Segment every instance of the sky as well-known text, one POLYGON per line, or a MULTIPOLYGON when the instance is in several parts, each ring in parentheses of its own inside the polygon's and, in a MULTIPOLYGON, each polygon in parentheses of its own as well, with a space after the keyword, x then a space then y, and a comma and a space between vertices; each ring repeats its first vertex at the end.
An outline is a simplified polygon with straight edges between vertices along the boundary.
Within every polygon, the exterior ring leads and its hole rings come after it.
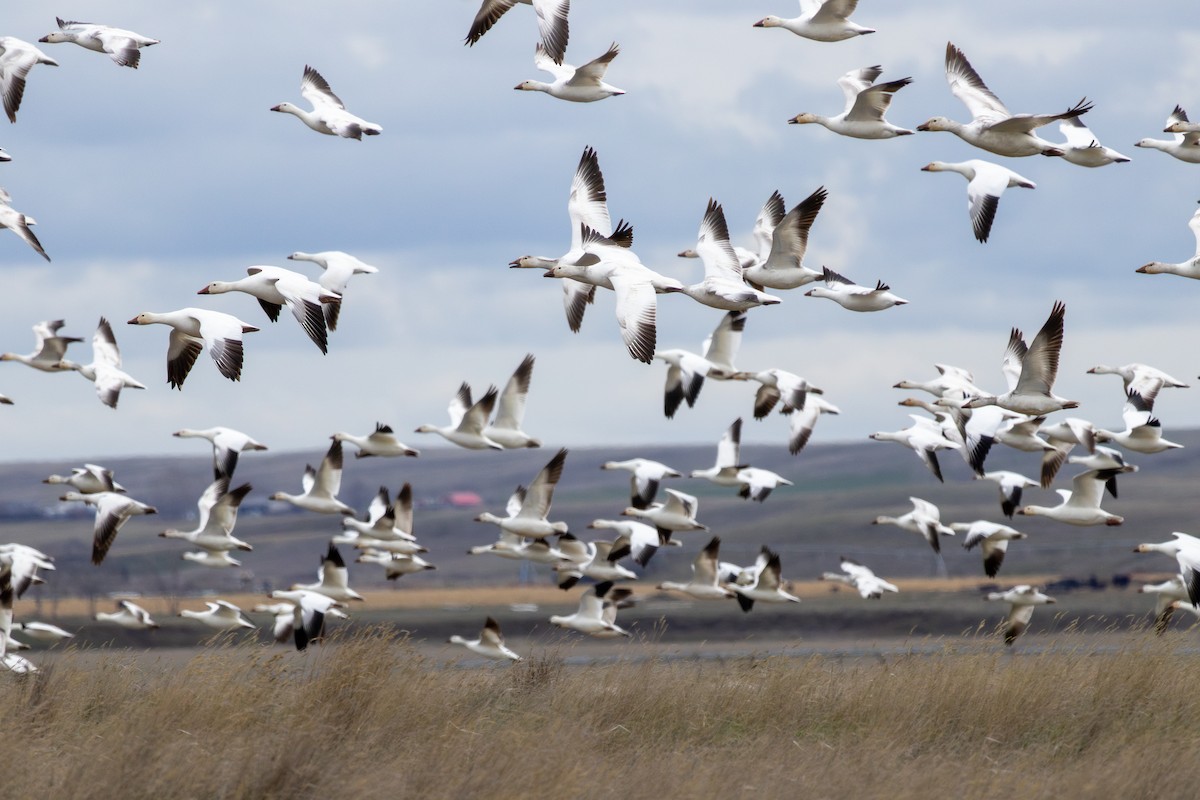
MULTIPOLYGON (((85 459, 144 454, 194 454, 195 445, 169 436, 181 427, 235 426, 277 450, 324 450, 333 431, 365 433, 378 421, 391 424, 411 447, 443 446, 431 436, 407 432, 424 423, 446 424, 446 404, 464 379, 477 391, 504 383, 527 352, 537 356, 524 429, 554 446, 660 443, 715 443, 736 416, 747 416, 743 440, 786 447, 785 419, 750 420, 754 384, 708 382, 696 405, 667 420, 661 412, 665 365, 635 363, 620 344, 611 294, 601 290, 578 335, 567 330, 557 282, 506 265, 521 254, 556 256, 568 249, 567 191, 584 146, 597 148, 613 216, 634 223, 636 253, 652 268, 690 283, 702 278, 701 264, 674 255, 693 244, 709 197, 723 203, 735 244, 747 246, 757 210, 775 189, 792 205, 823 185, 830 195, 810 234, 806 265, 829 267, 863 284, 882 279, 910 304, 875 314, 857 314, 794 290, 778 305, 751 311, 737 364, 744 369, 780 368, 803 375, 843 411, 821 419, 812 442, 855 441, 909 424, 896 381, 932 378, 935 362, 968 367, 984 387, 1001 389, 1000 361, 1012 326, 1033 337, 1057 299, 1068 307, 1057 393, 1081 401, 1080 416, 1121 428, 1119 379, 1085 374, 1096 363, 1148 362, 1186 381, 1196 379, 1194 285, 1184 278, 1134 274, 1147 260, 1183 261, 1196 251, 1187 223, 1200 199, 1200 167, 1132 144, 1157 137, 1175 103, 1200 114, 1200 31, 1191 2, 1171 0, 1131 13, 1125 1, 861 3, 853 19, 879 32, 841 43, 819 43, 751 24, 767 14, 794 15, 795 1, 575 0, 566 62, 585 63, 616 41, 622 49, 605 78, 628 93, 588 105, 512 89, 532 77, 536 27, 529 7, 517 6, 471 49, 462 45, 478 2, 246 3, 88 2, 58 12, 158 37, 135 71, 71 44, 38 45, 61 64, 33 69, 16 123, 0 129, 0 145, 14 158, 0 172, 15 208, 34 217, 49 265, 11 233, 0 231, 0 272, 6 280, 0 350, 30 353, 37 321, 65 318, 63 333, 86 338, 68 356, 85 364, 98 317, 112 320, 127 370, 150 388, 124 392, 118 411, 103 407, 81 377, 0 363, 0 390, 16 403, 0 409, 0 460, 85 459), (1134 160, 1091 170, 1046 157, 1010 159, 978 151, 948 133, 923 133, 888 141, 861 141, 785 121, 804 110, 833 116, 842 109, 839 75, 879 63, 885 80, 912 76, 887 112, 891 122, 913 128, 933 115, 969 118, 944 81, 945 42, 957 44, 993 91, 1015 112, 1054 113, 1086 96, 1095 106, 1083 119, 1102 142, 1134 160), (285 258, 291 251, 348 250, 381 270, 351 282, 325 357, 286 314, 273 326, 249 295, 196 296, 207 282, 241 278, 252 264, 317 269, 285 258), (223 310, 263 329, 246 337, 244 377, 230 383, 203 354, 180 392, 166 385, 166 327, 125 325, 135 314, 188 306, 223 310), (987 245, 972 237, 961 176, 920 172, 929 161, 993 160, 1035 181, 1038 189, 1006 191, 987 245), (319 70, 353 113, 383 126, 384 133, 360 142, 319 135, 270 106, 300 99, 299 80, 306 63, 319 70)), ((723 314, 680 295, 659 301, 658 347, 696 349, 723 314)), ((9 8, 0 33, 33 42, 57 27, 43 5, 9 8)), ((1166 428, 1200 426, 1200 407, 1187 391, 1163 393, 1155 409, 1166 428)))

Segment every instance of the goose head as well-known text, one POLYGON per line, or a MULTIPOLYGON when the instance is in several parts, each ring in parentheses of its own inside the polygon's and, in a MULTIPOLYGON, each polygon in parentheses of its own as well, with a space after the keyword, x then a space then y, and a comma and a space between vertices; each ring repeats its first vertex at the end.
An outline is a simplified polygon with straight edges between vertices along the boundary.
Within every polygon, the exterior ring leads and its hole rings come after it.
POLYGON ((779 27, 783 25, 785 21, 779 17, 774 15, 770 15, 753 24, 752 27, 759 27, 764 28, 775 27, 779 27))

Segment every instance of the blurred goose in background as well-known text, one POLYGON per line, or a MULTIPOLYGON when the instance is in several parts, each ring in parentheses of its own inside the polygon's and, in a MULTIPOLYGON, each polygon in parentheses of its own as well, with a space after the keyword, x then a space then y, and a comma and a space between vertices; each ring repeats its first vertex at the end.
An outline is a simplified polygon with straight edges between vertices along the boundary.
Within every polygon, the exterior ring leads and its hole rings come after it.
POLYGON ((809 297, 827 298, 832 300, 848 310, 859 312, 874 312, 909 303, 891 292, 889 286, 879 280, 874 288, 858 285, 844 276, 825 267, 823 271, 824 286, 811 289, 804 294, 809 297))
POLYGON ((328 346, 326 321, 322 308, 323 304, 340 303, 341 298, 298 272, 271 266, 252 266, 247 268, 248 277, 230 282, 214 280, 199 290, 197 294, 218 294, 230 292, 243 292, 256 298, 270 320, 277 323, 282 308, 286 306, 309 337, 323 353, 327 353, 328 346))
POLYGON ((772 491, 780 486, 792 486, 793 482, 772 471, 763 468, 751 467, 744 467, 738 471, 737 476, 740 486, 738 494, 742 499, 749 499, 761 503, 770 495, 772 491))
POLYGON ((416 428, 416 433, 436 433, 451 443, 467 449, 479 450, 483 449, 502 450, 502 446, 484 435, 483 431, 491 414, 497 399, 497 389, 491 385, 487 391, 477 402, 472 402, 470 385, 463 381, 447 408, 451 424, 442 428, 428 423, 416 428))
POLYGON ((395 553, 410 555, 427 552, 427 548, 419 545, 413 531, 413 501, 411 484, 406 482, 397 493, 395 504, 391 502, 387 487, 381 487, 369 504, 366 521, 361 521, 353 516, 342 517, 343 534, 331 538, 333 544, 351 544, 357 548, 369 548, 395 553))
POLYGON ((976 520, 969 523, 952 523, 950 527, 956 532, 964 534, 963 547, 968 550, 981 546, 985 574, 990 578, 994 578, 1002 565, 1009 541, 1027 538, 1027 534, 1019 532, 1009 526, 984 520, 976 520))
POLYGON ((819 395, 814 394, 807 397, 803 408, 794 410, 788 415, 789 421, 789 431, 788 450, 791 455, 797 455, 805 446, 811 437, 817 421, 822 414, 840 414, 840 409, 827 401, 819 395))
POLYGON ((893 584, 877 576, 870 568, 859 562, 841 555, 840 564, 843 573, 824 572, 821 576, 821 580, 836 582, 851 586, 857 591, 863 599, 881 599, 885 591, 895 593, 900 590, 893 584))
MULTIPOLYGON (((324 594, 305 589, 273 590, 268 597, 289 603, 292 607, 292 618, 291 633, 298 651, 304 651, 310 642, 319 639, 323 636, 325 616, 329 615, 342 616, 336 609, 344 607, 343 603, 324 594)), ((275 626, 277 642, 279 639, 280 624, 277 616, 275 626)))
POLYGON ((1127 450, 1143 454, 1154 454, 1170 449, 1182 448, 1184 445, 1165 439, 1162 435, 1161 422, 1152 415, 1152 404, 1147 402, 1139 392, 1130 390, 1122 414, 1126 430, 1116 432, 1103 429, 1096 429, 1096 441, 1101 442, 1112 442, 1127 450))
POLYGON ((376 456, 381 457, 397 457, 401 456, 416 457, 420 455, 420 451, 406 446, 397 439, 391 427, 377 422, 373 432, 365 436, 361 436, 340 432, 334 434, 331 438, 337 441, 349 442, 357 447, 356 458, 376 456))
POLYGON ((786 591, 781 576, 781 562, 779 554, 764 546, 761 551, 756 564, 753 582, 745 583, 738 581, 724 583, 724 587, 735 592, 740 606, 744 612, 750 612, 755 602, 777 603, 792 602, 798 603, 801 599, 786 591))
POLYGON ((1035 136, 1033 131, 1052 122, 1077 117, 1090 110, 1091 106, 1085 99, 1063 113, 1044 115, 1012 114, 982 80, 961 51, 952 43, 947 42, 945 61, 946 76, 952 94, 965 104, 972 115, 972 122, 963 124, 941 116, 934 117, 917 127, 917 131, 949 131, 970 144, 998 155, 1016 157, 1036 155, 1061 156, 1064 152, 1053 143, 1035 136))
MULTIPOLYGON (((573 265, 585 256, 583 245, 583 230, 585 226, 612 240, 619 247, 631 247, 633 242, 632 227, 621 226, 621 234, 615 236, 607 206, 606 190, 596 151, 590 147, 585 147, 573 177, 567 207, 571 228, 571 245, 567 252, 558 258, 524 255, 509 263, 510 268, 526 268, 550 270, 560 263, 573 265)), ((564 308, 570 330, 575 333, 579 332, 586 309, 594 300, 596 285, 577 278, 568 278, 562 281, 564 308)))
POLYGON ((318 570, 317 581, 312 584, 293 584, 290 591, 306 591, 318 593, 340 602, 353 600, 362 601, 363 597, 348 586, 348 569, 336 545, 330 544, 318 570))
POLYGON ((242 566, 242 562, 231 557, 228 551, 217 551, 201 550, 181 553, 181 559, 203 566, 211 568, 232 568, 242 566))
POLYGON ((100 565, 119 531, 131 516, 158 513, 155 508, 122 494, 114 492, 100 492, 85 494, 74 492, 68 492, 59 499, 63 501, 80 501, 95 508, 94 538, 91 559, 93 565, 100 565))
POLYGON ((181 429, 171 435, 180 438, 202 438, 211 441, 213 449, 213 459, 214 479, 222 477, 231 478, 238 462, 239 454, 244 451, 267 450, 267 446, 255 440, 243 432, 231 428, 218 426, 206 429, 181 429))
POLYGON ((752 380, 761 384, 755 395, 753 413, 756 420, 766 417, 782 400, 781 413, 788 414, 806 406, 809 394, 822 394, 823 390, 814 386, 801 376, 779 369, 773 368, 758 372, 737 372, 733 377, 738 380, 752 380))
POLYGON ((986 600, 1006 602, 1010 604, 1010 609, 1003 623, 1004 640, 1006 645, 1011 646, 1017 637, 1027 628, 1036 605, 1055 604, 1055 599, 1028 585, 1018 585, 1004 592, 993 592, 986 595, 986 600))
POLYGON ((1200 163, 1200 128, 1189 121, 1186 111, 1177 104, 1167 119, 1164 132, 1174 133, 1173 138, 1166 140, 1144 138, 1135 143, 1136 147, 1159 150, 1179 160, 1189 163, 1200 163))
POLYGON ((61 360, 59 368, 74 370, 94 384, 97 395, 102 403, 116 410, 122 388, 145 389, 146 387, 121 369, 121 356, 111 326, 106 318, 101 317, 92 341, 93 359, 90 364, 80 365, 65 359, 61 360))
POLYGON ((1057 375, 1064 331, 1065 304, 1058 300, 1030 346, 1026 346, 1021 331, 1015 328, 1011 331, 1002 366, 1010 391, 998 396, 982 395, 974 397, 965 404, 968 409, 987 405, 994 405, 1029 416, 1041 416, 1060 410, 1078 407, 1079 403, 1053 395, 1051 391, 1057 375))
POLYGON ((647 520, 654 525, 659 534, 660 546, 670 540, 671 533, 709 529, 695 520, 698 509, 698 501, 696 497, 670 488, 665 488, 666 500, 643 509, 631 507, 625 509, 621 515, 637 517, 647 520))
POLYGON ((231 380, 240 380, 243 362, 243 334, 258 331, 257 327, 250 325, 231 315, 211 310, 188 307, 175 311, 162 313, 144 312, 129 320, 129 324, 141 325, 164 324, 171 327, 167 356, 168 381, 172 388, 180 389, 203 348, 207 346, 212 357, 222 375, 231 380))
POLYGON ((968 210, 975 238, 982 243, 987 242, 995 217, 1000 197, 1006 188, 1013 187, 1035 189, 1037 184, 1004 167, 979 159, 972 159, 967 161, 951 163, 934 161, 921 168, 924 172, 956 172, 967 178, 968 210))
POLYGON ((540 538, 568 532, 567 524, 563 522, 550 522, 547 518, 551 505, 555 486, 561 477, 568 450, 563 448, 539 471, 525 492, 516 514, 501 518, 489 512, 485 512, 476 517, 476 521, 487 522, 498 525, 502 530, 526 538, 540 538))
POLYGON ((734 487, 742 485, 737 473, 748 465, 740 463, 740 441, 742 425, 742 420, 739 416, 729 427, 718 442, 715 462, 713 467, 690 471, 690 477, 705 479, 719 486, 734 487))
POLYGON ((1066 141, 1057 147, 1062 150, 1062 158, 1070 163, 1091 168, 1101 167, 1113 163, 1129 163, 1129 158, 1110 148, 1103 146, 1085 124, 1077 116, 1060 121, 1059 128, 1066 141))
POLYGON ((586 527, 590 529, 604 529, 616 531, 620 539, 629 545, 631 559, 641 567, 646 567, 650 560, 660 547, 670 546, 681 547, 681 542, 667 538, 654 527, 635 520, 616 520, 596 519, 586 527))
POLYGON ((912 78, 908 77, 880 84, 873 84, 883 71, 879 64, 850 71, 837 80, 845 98, 845 105, 841 114, 833 117, 827 117, 807 112, 799 114, 788 121, 792 124, 816 123, 838 134, 859 139, 884 139, 913 134, 914 132, 886 122, 884 115, 892 100, 895 93, 912 82, 912 78))
POLYGON ((207 626, 224 631, 246 628, 253 630, 257 627, 245 617, 239 607, 224 600, 205 602, 206 610, 202 611, 182 609, 177 616, 193 619, 207 626))
POLYGON ((61 18, 56 18, 59 30, 42 37, 38 41, 42 43, 55 43, 70 42, 90 50, 107 54, 118 65, 137 69, 140 62, 140 48, 147 47, 160 43, 159 41, 128 30, 93 23, 65 21, 61 18))
POLYGON ((743 263, 742 278, 756 289, 770 288, 780 290, 791 289, 822 279, 822 273, 804 266, 803 260, 807 250, 809 232, 829 193, 823 186, 817 189, 786 213, 782 214, 783 200, 776 191, 768 201, 755 226, 755 237, 758 244, 757 258, 749 263, 743 263), (772 200, 778 197, 778 218, 770 206, 772 200))
POLYGON ((73 638, 75 635, 55 625, 38 621, 13 623, 13 629, 19 632, 24 637, 45 645, 50 645, 73 638))
POLYGON ((983 473, 974 477, 978 480, 990 480, 998 484, 1001 500, 1001 508, 1005 516, 1011 519, 1015 511, 1020 505, 1023 489, 1042 486, 1040 483, 1016 472, 1003 470, 996 470, 983 473))
POLYGON ((319 469, 314 470, 310 465, 306 465, 302 481, 303 494, 293 495, 283 492, 277 492, 269 496, 269 500, 286 502, 301 509, 318 513, 352 515, 355 511, 336 497, 340 490, 343 470, 343 450, 341 441, 334 440, 321 462, 319 469))
POLYGON ((731 244, 727 225, 721 204, 710 198, 701 222, 695 251, 704 263, 705 277, 701 282, 683 287, 683 292, 702 304, 728 311, 743 311, 762 305, 779 304, 780 299, 747 285, 743 278, 741 264, 731 244))
POLYGON ((1155 632, 1160 635, 1164 633, 1176 608, 1176 601, 1186 602, 1190 608, 1189 595, 1182 576, 1177 574, 1166 581, 1155 584, 1145 584, 1138 588, 1137 592, 1156 595, 1155 618, 1153 624, 1155 632))
POLYGON ((231 491, 229 487, 230 479, 224 476, 217 479, 205 489, 197 504, 197 527, 189 531, 170 529, 158 533, 161 538, 180 539, 209 552, 226 552, 233 549, 248 551, 254 550, 252 546, 232 536, 236 524, 238 511, 241 503, 252 488, 248 482, 231 491))
POLYGON ((635 508, 644 509, 654 502, 660 482, 668 477, 681 477, 682 473, 660 462, 641 458, 634 458, 621 461, 608 461, 601 465, 602 470, 620 469, 631 473, 630 484, 630 505, 635 508))
POLYGON ((506 449, 534 448, 542 445, 541 441, 521 431, 535 358, 532 354, 527 354, 512 375, 499 396, 495 417, 490 425, 483 429, 484 437, 499 444, 506 449))
POLYGON ((1105 483, 1118 472, 1113 470, 1089 470, 1073 477, 1071 490, 1057 489, 1062 501, 1058 506, 1051 507, 1027 505, 1017 510, 1018 514, 1032 516, 1043 516, 1059 522, 1079 526, 1103 525, 1111 526, 1120 525, 1124 521, 1123 517, 1103 511, 1100 507, 1105 483))
POLYGON ((447 642, 462 645, 472 652, 493 659, 502 660, 521 661, 522 657, 506 646, 505 641, 498 622, 489 615, 478 639, 470 640, 458 635, 452 635, 447 642))
POLYGON ((545 92, 551 96, 565 101, 586 103, 605 99, 614 95, 624 95, 625 91, 607 83, 603 79, 609 65, 619 53, 619 46, 614 42, 604 54, 578 67, 565 63, 560 58, 557 63, 540 43, 536 46, 534 63, 536 68, 552 75, 555 79, 550 83, 534 80, 526 80, 516 86, 516 90, 545 92))
MULTIPOLYGON (((300 260, 314 263, 321 267, 323 271, 316 281, 325 289, 340 298, 344 297, 345 290, 354 275, 378 273, 378 268, 365 263, 353 256, 341 251, 325 251, 314 253, 296 251, 286 257, 290 260, 300 260)), ((322 303, 328 331, 336 330, 342 302, 333 303, 322 303)))
MULTIPOLYGON (((52 261, 29 226, 37 224, 34 218, 17 211, 11 206, 11 195, 5 190, 0 187, 0 228, 7 228, 27 243, 48 262, 52 261)), ((0 69, 2 69, 3 55, 0 55, 0 69)))
POLYGON ((32 44, 10 36, 0 37, 0 95, 3 99, 4 109, 11 123, 16 123, 16 114, 22 101, 25 89, 27 75, 36 64, 58 66, 58 62, 46 55, 32 44))
POLYGON ((782 18, 770 15, 755 23, 753 27, 780 27, 804 38, 822 42, 836 42, 875 32, 875 30, 861 26, 849 20, 849 16, 854 13, 859 0, 800 0, 800 16, 793 18, 782 18))
MULTIPOLYGON (((1196 210, 1189 221, 1188 226, 1195 238, 1195 253, 1191 258, 1179 263, 1172 263, 1152 261, 1137 269, 1136 273, 1147 274, 1172 274, 1195 279, 1200 279, 1200 209, 1196 210)), ((1198 158, 1200 164, 1200 143, 1196 147, 1198 158)), ((1200 140, 1200 132, 1194 135, 1200 140)))
POLYGON ((334 94, 326 80, 311 66, 306 65, 302 76, 301 95, 312 104, 312 110, 305 110, 287 101, 273 107, 269 110, 291 114, 299 118, 306 126, 319 133, 361 140, 363 135, 377 135, 382 133, 382 126, 362 119, 348 112, 340 98, 334 94))
POLYGON ((537 19, 541 45, 551 60, 558 64, 562 64, 569 36, 569 28, 568 19, 570 0, 484 0, 475 16, 465 41, 468 46, 472 46, 509 10, 520 3, 532 6, 537 19))
POLYGON ((616 562, 632 554, 629 540, 618 537, 616 541, 599 541, 583 542, 572 536, 560 538, 558 546, 560 551, 567 555, 569 560, 557 563, 552 566, 553 570, 558 573, 558 585, 560 589, 566 590, 571 588, 585 576, 598 581, 637 580, 637 574, 616 562))
POLYGON ((65 324, 64 320, 41 321, 33 326, 35 337, 35 351, 27 355, 8 352, 0 354, 0 361, 14 361, 45 372, 57 372, 67 369, 62 362, 69 344, 84 341, 79 337, 60 336, 56 334, 65 324))
POLYGON ((940 536, 945 535, 951 536, 956 534, 953 529, 941 523, 940 510, 935 504, 917 497, 909 497, 914 509, 899 517, 894 517, 883 515, 877 516, 871 523, 875 525, 890 524, 921 536, 939 556, 941 551, 940 536))
POLYGON ((144 608, 128 600, 118 600, 116 612, 97 612, 94 616, 94 620, 102 622, 109 622, 125 628, 137 630, 158 628, 159 626, 144 608))
POLYGON ((394 581, 405 575, 430 570, 437 569, 434 565, 424 560, 419 555, 388 552, 372 548, 366 547, 364 552, 355 560, 359 563, 375 563, 384 567, 386 580, 394 581))
POLYGON ((125 488, 113 480, 113 474, 110 469, 94 464, 84 464, 83 467, 72 468, 70 475, 64 476, 52 474, 41 482, 48 484, 66 484, 83 494, 88 494, 102 492, 126 492, 125 488))
POLYGON ((941 428, 935 421, 916 415, 909 415, 914 423, 907 428, 892 432, 875 432, 868 437, 876 441, 895 442, 911 449, 921 460, 939 482, 945 482, 935 452, 941 449, 962 450, 962 444, 952 441, 945 436, 941 428))
POLYGON ((719 549, 721 540, 719 536, 714 536, 692 562, 692 578, 685 583, 666 581, 661 583, 656 587, 661 591, 677 591, 699 600, 733 598, 736 592, 720 584, 718 567, 719 561, 719 549))
POLYGON ((1144 397, 1148 397, 1152 401, 1159 390, 1163 388, 1189 388, 1189 385, 1178 380, 1161 370, 1145 364, 1136 362, 1117 367, 1101 364, 1087 370, 1087 374, 1115 374, 1122 378, 1125 392, 1135 391, 1144 397))
POLYGON ((1043 454, 1040 480, 1042 488, 1048 488, 1062 465, 1067 462, 1068 456, 1076 445, 1082 445, 1091 453, 1095 453, 1096 433, 1094 425, 1090 422, 1081 418, 1069 417, 1051 425, 1043 425, 1039 432, 1047 441, 1055 445, 1056 451, 1047 451, 1043 454))
POLYGON ((630 632, 615 624, 616 613, 619 607, 630 604, 629 598, 632 594, 631 590, 623 588, 614 589, 612 581, 605 581, 588 590, 581 596, 578 611, 568 616, 554 615, 549 618, 550 624, 572 629, 593 636, 604 638, 615 636, 631 636, 630 632))

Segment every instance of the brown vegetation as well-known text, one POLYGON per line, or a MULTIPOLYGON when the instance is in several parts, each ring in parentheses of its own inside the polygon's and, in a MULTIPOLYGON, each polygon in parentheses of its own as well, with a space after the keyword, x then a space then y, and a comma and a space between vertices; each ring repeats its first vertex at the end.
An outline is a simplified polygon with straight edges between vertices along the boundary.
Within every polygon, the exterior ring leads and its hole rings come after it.
POLYGON ((197 797, 211 798, 724 797, 1006 797, 1191 796, 1200 770, 1200 694, 1190 690, 1197 657, 1178 651, 1179 637, 1156 640, 1129 633, 1124 648, 1102 653, 1087 634, 1067 633, 1039 654, 1010 653, 990 639, 966 639, 933 653, 853 659, 771 657, 708 661, 648 659, 573 667, 552 649, 516 665, 457 666, 424 656, 391 633, 377 628, 301 653, 252 645, 216 646, 178 665, 114 651, 67 651, 27 678, 5 676, 4 761, 12 768, 0 795, 86 798, 197 797))

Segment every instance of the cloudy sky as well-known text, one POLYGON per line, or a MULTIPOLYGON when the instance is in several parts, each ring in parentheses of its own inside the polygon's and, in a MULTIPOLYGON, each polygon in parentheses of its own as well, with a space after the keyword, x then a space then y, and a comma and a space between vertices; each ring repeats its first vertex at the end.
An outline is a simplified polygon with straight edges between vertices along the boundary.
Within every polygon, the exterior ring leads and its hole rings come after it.
MULTIPOLYGON (((1057 298, 1068 306, 1058 393, 1082 401, 1081 415, 1118 427, 1122 400, 1117 379, 1083 374, 1096 363, 1149 362, 1185 380, 1196 378, 1194 284, 1182 278, 1134 274, 1147 260, 1182 261, 1195 251, 1187 222, 1200 198, 1199 168, 1132 144, 1156 136, 1176 102, 1200 114, 1200 35, 1191 1, 1173 0, 1130 14, 1128 3, 1110 0, 990 3, 862 1, 854 19, 879 33, 830 45, 751 25, 765 14, 794 15, 796 2, 575 0, 567 62, 582 64, 616 41, 622 47, 606 78, 629 93, 585 106, 512 89, 532 76, 536 25, 528 7, 516 7, 472 49, 461 44, 478 2, 263 2, 246 3, 89 2, 56 11, 160 38, 135 71, 71 44, 41 45, 62 66, 34 68, 16 124, 3 128, 0 180, 17 209, 36 217, 49 265, 12 234, 0 232, 0 267, 6 279, 0 350, 29 353, 36 321, 64 317, 68 334, 89 337, 101 314, 113 321, 128 370, 151 388, 124 394, 118 412, 102 406, 83 379, 0 363, 0 390, 17 404, 0 409, 1 460, 193 452, 169 433, 181 427, 236 426, 279 450, 323 450, 332 431, 366 432, 378 419, 406 432, 425 422, 445 424, 445 406, 461 381, 502 384, 527 351, 538 356, 525 429, 552 444, 715 442, 736 415, 749 415, 754 385, 710 383, 697 404, 668 422, 660 411, 664 366, 634 363, 621 346, 609 294, 600 293, 578 336, 567 331, 557 283, 505 265, 521 254, 559 255, 568 248, 567 189, 583 147, 598 149, 613 216, 632 220, 642 261, 687 282, 701 278, 700 262, 674 257, 693 242, 709 196, 723 203, 736 243, 746 245, 758 207, 777 188, 792 205, 823 184, 830 194, 810 236, 809 266, 826 265, 866 284, 882 278, 911 304, 876 314, 856 314, 798 292, 750 315, 738 366, 787 369, 821 386, 844 414, 822 420, 814 441, 857 440, 907 424, 895 381, 930 377, 936 361, 969 367, 983 386, 1001 387, 999 365, 1010 326, 1034 335, 1057 298), (1101 140, 1134 160, 1092 171, 1049 158, 1004 159, 972 148, 946 132, 865 143, 785 121, 802 110, 832 115, 842 110, 837 78, 850 69, 881 63, 885 80, 913 76, 887 115, 910 129, 932 116, 968 117, 944 81, 945 42, 957 43, 995 93, 1015 112, 1056 113, 1086 96, 1096 105, 1084 119, 1101 140), (272 326, 249 295, 195 296, 211 280, 234 280, 253 264, 289 265, 287 253, 348 250, 381 269, 351 283, 328 356, 322 356, 289 317, 272 326), (229 383, 203 354, 181 393, 165 384, 166 328, 124 325, 135 314, 193 305, 229 312, 264 329, 247 337, 244 379, 229 383), (989 244, 972 238, 960 176, 919 172, 928 161, 978 158, 1000 161, 1039 185, 1005 193, 989 244), (360 142, 319 135, 269 106, 298 100, 304 64, 318 68, 353 112, 384 127, 383 135, 360 142)), ((697 348, 722 313, 670 295, 659 306, 659 347, 697 348)), ((56 27, 46 5, 22 4, 6 11, 3 34, 33 42, 56 27)), ((1185 391, 1164 394, 1157 409, 1167 428, 1200 425, 1200 408, 1185 391)), ((777 417, 745 426, 745 440, 784 444, 787 424, 777 417)), ((427 436, 407 434, 410 446, 438 446, 427 436)), ((87 342, 70 357, 90 361, 87 342)))

